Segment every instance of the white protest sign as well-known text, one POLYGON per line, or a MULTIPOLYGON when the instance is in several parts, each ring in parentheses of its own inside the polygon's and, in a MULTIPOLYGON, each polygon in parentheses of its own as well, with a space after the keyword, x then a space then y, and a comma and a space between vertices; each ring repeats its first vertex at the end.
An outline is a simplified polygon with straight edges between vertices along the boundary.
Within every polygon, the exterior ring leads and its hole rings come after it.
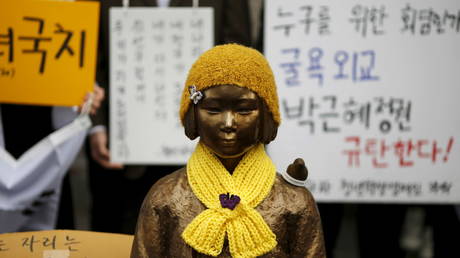
POLYGON ((128 8, 112 7, 110 13, 110 144, 113 162, 121 162, 127 164, 176 164, 185 163, 196 145, 186 137, 178 115, 181 95, 189 68, 201 53, 213 46, 213 10, 209 8, 128 8))
POLYGON ((360 1, 325 0, 267 0, 265 8, 265 53, 274 71, 279 93, 282 121, 277 138, 269 147, 269 152, 281 172, 298 156, 304 159, 310 172, 307 186, 319 201, 459 203, 460 199, 460 116, 455 113, 460 107, 459 96, 460 68, 460 2, 456 0, 360 1))

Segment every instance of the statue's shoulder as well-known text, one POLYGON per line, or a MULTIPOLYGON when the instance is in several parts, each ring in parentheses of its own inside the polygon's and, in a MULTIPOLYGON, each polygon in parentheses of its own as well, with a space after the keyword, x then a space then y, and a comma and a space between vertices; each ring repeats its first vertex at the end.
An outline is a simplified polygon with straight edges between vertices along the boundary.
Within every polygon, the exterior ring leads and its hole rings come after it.
POLYGON ((294 207, 301 207, 306 205, 306 207, 316 206, 316 203, 312 194, 307 188, 299 186, 294 185, 288 182, 278 173, 277 174, 273 188, 274 194, 281 195, 283 199, 288 200, 287 205, 291 205, 294 207))
POLYGON ((169 204, 174 200, 174 197, 179 195, 185 191, 187 191, 189 187, 188 185, 185 166, 184 167, 170 174, 165 176, 159 180, 152 186, 147 195, 143 203, 149 206, 161 206, 169 204))

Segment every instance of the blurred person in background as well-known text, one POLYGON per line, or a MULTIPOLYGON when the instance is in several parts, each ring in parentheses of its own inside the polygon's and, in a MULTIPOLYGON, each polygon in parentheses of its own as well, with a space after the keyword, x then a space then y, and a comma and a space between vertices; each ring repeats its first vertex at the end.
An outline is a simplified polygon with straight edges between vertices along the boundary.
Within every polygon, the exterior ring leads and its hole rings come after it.
MULTIPOLYGON (((10 104, 0 104, 0 148, 4 148, 14 159, 18 160, 31 148, 57 130, 72 122, 79 114, 83 105, 79 108, 10 104)), ((60 190, 64 175, 48 175, 49 171, 61 171, 65 173, 68 168, 56 168, 56 166, 67 166, 60 163, 53 163, 53 159, 45 156, 45 160, 36 160, 32 157, 27 159, 28 164, 34 164, 38 163, 40 167, 34 168, 26 165, 11 171, 1 171, 4 172, 13 172, 20 173, 27 175, 20 180, 26 181, 31 179, 26 176, 35 176, 37 171, 41 176, 54 176, 52 180, 58 180, 49 183, 51 185, 44 189, 41 195, 33 196, 31 200, 23 200, 23 203, 31 203, 31 205, 26 207, 21 210, 0 210, 0 221, 2 221, 0 229, 0 233, 20 231, 47 230, 54 229, 56 226, 58 207, 60 200, 60 190), (25 173, 30 170, 35 172, 25 173), (20 169, 28 169, 26 172, 20 169)), ((104 90, 96 85, 92 97, 92 103, 89 113, 95 114, 101 103, 104 97, 104 90)), ((41 187, 42 182, 33 181, 32 185, 29 182, 26 188, 22 187, 18 184, 18 188, 13 189, 6 194, 15 196, 24 195, 24 191, 28 191, 33 188, 37 189, 41 187)), ((69 159, 70 164, 73 157, 62 157, 61 160, 69 159)), ((52 152, 60 153, 60 149, 53 149, 52 152)), ((8 191, 8 188, 2 187, 2 191, 8 191)), ((88 94, 84 101, 85 101, 91 96, 88 94)), ((73 150, 72 153, 77 153, 79 150, 73 150)), ((72 148, 80 146, 76 144, 72 148)), ((75 134, 74 138, 80 136, 75 134)), ((27 197, 32 194, 26 194, 27 197)), ((8 204, 4 203, 2 207, 8 204)), ((64 205, 72 205, 68 203, 64 205)))
MULTIPOLYGON (((87 153, 88 153, 90 186, 92 197, 91 226, 92 230, 96 231, 133 234, 135 227, 139 210, 143 199, 152 184, 162 177, 178 169, 182 164, 175 166, 126 166, 110 162, 108 117, 109 113, 108 101, 105 101, 94 120, 96 126, 91 130, 87 153)), ((199 7, 212 7, 214 11, 214 44, 231 43, 238 43, 243 45, 250 46, 251 42, 248 1, 242 0, 199 0, 199 7)), ((109 94, 110 89, 109 74, 109 8, 115 6, 122 6, 122 0, 101 1, 99 51, 97 81, 109 94)), ((130 0, 128 6, 137 7, 141 6, 148 7, 192 7, 193 0, 130 0)))

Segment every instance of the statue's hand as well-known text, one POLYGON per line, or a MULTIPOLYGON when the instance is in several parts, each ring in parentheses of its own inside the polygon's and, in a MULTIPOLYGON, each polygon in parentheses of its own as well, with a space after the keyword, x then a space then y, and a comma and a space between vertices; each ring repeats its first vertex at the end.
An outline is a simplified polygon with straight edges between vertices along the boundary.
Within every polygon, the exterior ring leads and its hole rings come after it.
POLYGON ((308 170, 302 158, 297 158, 294 162, 289 165, 287 169, 287 174, 293 178, 297 180, 304 181, 307 179, 308 175, 308 170))

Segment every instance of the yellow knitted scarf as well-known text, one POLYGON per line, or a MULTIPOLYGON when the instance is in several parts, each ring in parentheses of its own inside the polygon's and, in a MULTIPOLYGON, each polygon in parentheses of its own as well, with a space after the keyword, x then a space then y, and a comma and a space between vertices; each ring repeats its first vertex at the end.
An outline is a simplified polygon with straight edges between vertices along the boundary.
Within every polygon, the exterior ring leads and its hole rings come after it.
POLYGON ((187 171, 188 181, 194 193, 201 202, 208 208, 198 215, 183 231, 182 236, 186 243, 199 252, 207 255, 216 256, 221 253, 226 233, 227 234, 230 250, 233 257, 255 257, 267 253, 277 245, 276 236, 271 230, 258 212, 254 209, 269 193, 273 185, 276 174, 276 169, 270 158, 266 155, 263 144, 257 145, 247 152, 234 171, 233 176, 228 172, 211 150, 203 144, 199 143, 187 164, 187 171), (233 210, 229 208, 223 208, 219 195, 226 194, 239 196, 240 201, 233 210))

